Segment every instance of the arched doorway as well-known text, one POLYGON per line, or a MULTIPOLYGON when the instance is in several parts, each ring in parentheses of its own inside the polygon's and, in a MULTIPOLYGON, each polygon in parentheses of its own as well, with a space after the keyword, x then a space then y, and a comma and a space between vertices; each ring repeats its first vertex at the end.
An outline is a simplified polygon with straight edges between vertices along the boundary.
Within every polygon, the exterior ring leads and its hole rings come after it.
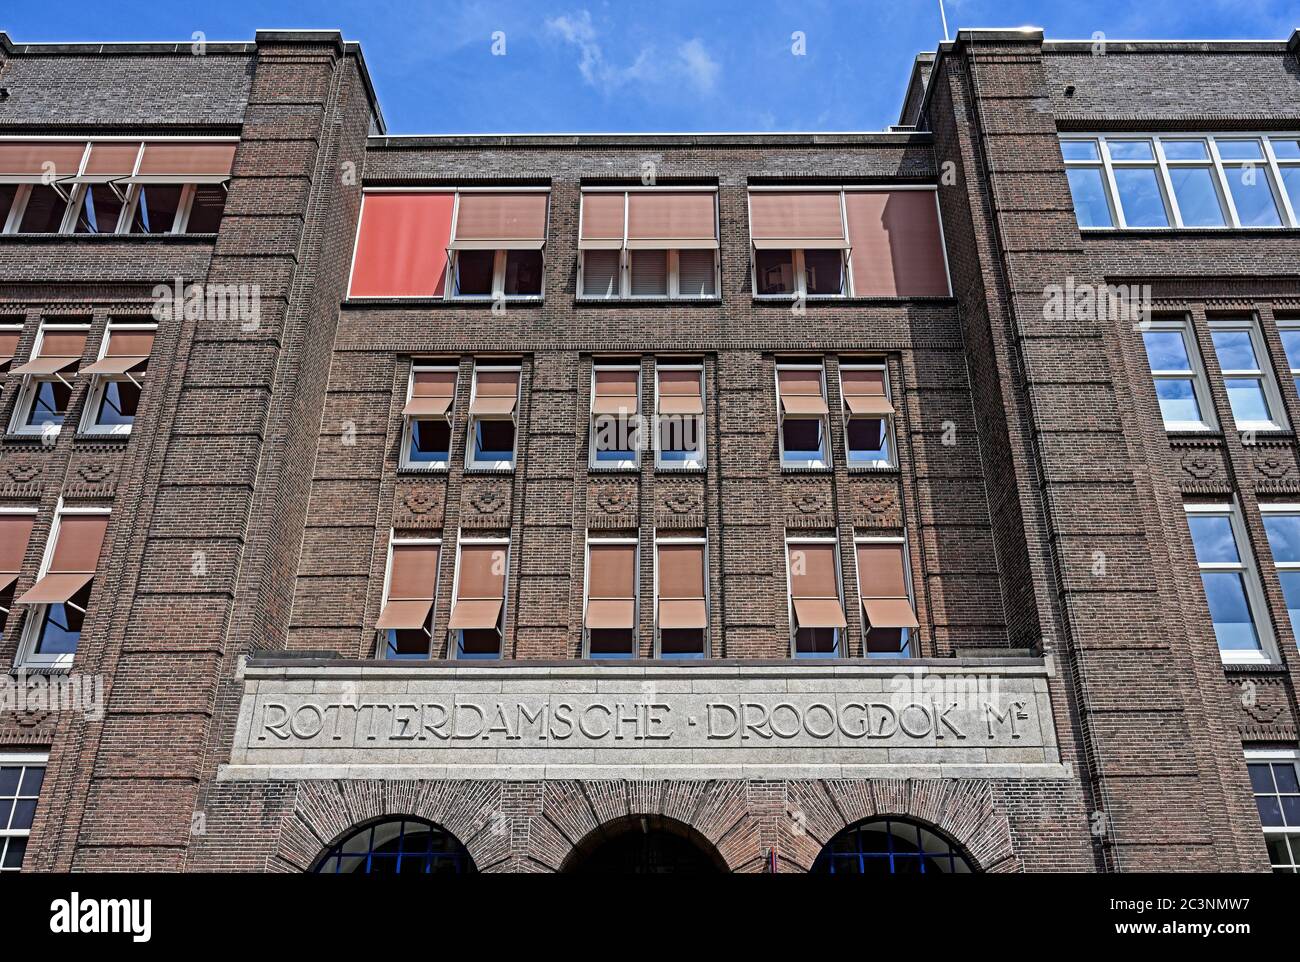
POLYGON ((970 873, 975 871, 973 864, 948 837, 929 827, 906 819, 882 818, 862 821, 843 829, 819 853, 810 872, 825 874, 939 874, 970 873))
POLYGON ((436 824, 420 818, 399 816, 381 819, 354 827, 327 849, 318 859, 312 871, 321 874, 363 874, 384 875, 407 874, 468 874, 476 871, 473 860, 459 840, 436 824))
POLYGON ((728 871, 726 863, 707 839, 685 823, 659 815, 627 816, 601 825, 580 842, 565 862, 561 871, 582 874, 624 875, 635 874, 714 874, 728 871))

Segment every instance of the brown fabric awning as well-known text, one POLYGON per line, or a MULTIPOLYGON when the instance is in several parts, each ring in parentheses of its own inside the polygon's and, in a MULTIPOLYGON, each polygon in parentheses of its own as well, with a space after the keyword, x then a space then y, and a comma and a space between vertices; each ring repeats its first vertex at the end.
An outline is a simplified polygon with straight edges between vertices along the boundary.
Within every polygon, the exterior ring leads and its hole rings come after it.
POLYGON ((86 144, 82 141, 21 141, 0 143, 0 176, 37 180, 50 173, 55 179, 75 176, 79 171, 86 144))
POLYGON ((628 247, 644 249, 713 249, 718 248, 715 195, 712 191, 633 191, 628 193, 628 247))
POLYGON ((393 544, 387 599, 376 626, 380 629, 399 629, 424 627, 427 623, 436 589, 440 548, 436 543, 393 544))
POLYGON ((56 544, 47 574, 17 600, 24 604, 52 604, 65 602, 93 579, 109 519, 107 514, 65 514, 60 517, 56 544))
POLYGON ((492 415, 501 416, 513 414, 517 404, 520 374, 518 370, 503 371, 497 370, 477 370, 475 374, 475 396, 470 407, 470 415, 492 415))
POLYGON ((660 542, 658 546, 658 624, 660 628, 701 629, 707 627, 707 607, 705 599, 705 544, 686 542, 679 543, 660 542))
POLYGON ((795 598, 839 598, 835 544, 831 542, 799 542, 791 541, 788 546, 791 594, 795 598))
POLYGON ((46 331, 42 335, 38 354, 27 362, 12 369, 11 373, 26 375, 47 375, 57 373, 79 362, 84 352, 87 338, 87 331, 46 331))
POLYGON ((636 543, 609 543, 591 542, 589 548, 586 623, 588 628, 610 628, 629 629, 635 627, 636 567, 636 543))
POLYGON ((458 373, 455 369, 417 369, 413 372, 411 397, 403 410, 404 415, 410 417, 448 417, 453 401, 458 373))
POLYGON ((919 623, 911 604, 906 598, 863 598, 864 614, 869 628, 919 628, 919 623))
POLYGON ((856 545, 859 590, 868 626, 874 628, 915 628, 919 626, 914 610, 908 598, 904 549, 902 543, 882 542, 864 542, 856 545))
POLYGON ((126 177, 134 174, 136 161, 141 147, 140 142, 96 142, 91 144, 91 150, 82 174, 82 178, 109 178, 126 177))
POLYGON ((703 407, 700 370, 660 370, 658 374, 659 388, 659 410, 662 415, 703 415, 703 407))
POLYGON ((492 629, 497 627, 503 602, 497 599, 462 599, 456 601, 451 612, 449 627, 452 630, 492 629))
POLYGON ((752 242, 757 249, 847 249, 840 191, 819 191, 753 191, 749 194, 752 242))
POLYGON ((582 196, 580 249, 622 249, 624 240, 625 193, 620 192, 603 192, 584 192, 582 196))
POLYGON ((778 369, 777 374, 782 410, 783 414, 806 415, 826 415, 829 410, 822 391, 821 369, 778 369))
POLYGON ((16 355, 21 334, 21 330, 5 330, 0 332, 0 370, 10 363, 16 355))
POLYGON ((206 143, 192 142, 154 142, 146 143, 138 172, 139 177, 154 176, 228 176, 231 172, 237 145, 233 142, 206 143))
POLYGON ((608 369, 596 368, 594 372, 594 383, 592 403, 592 413, 600 415, 632 415, 638 412, 638 369, 608 369))
POLYGON ((454 249, 538 249, 544 245, 546 236, 548 193, 540 191, 526 192, 460 192, 454 233, 450 246, 454 249))
POLYGON ((794 598, 793 603, 797 627, 803 628, 846 628, 848 623, 841 602, 835 598, 794 598))
POLYGON ((27 550, 35 518, 34 514, 28 513, 0 514, 0 591, 6 590, 18 576, 27 550))
POLYGON ((885 372, 881 370, 841 369, 841 383, 844 401, 851 414, 857 416, 878 417, 891 415, 895 412, 886 395, 885 372))
POLYGON ((936 195, 933 190, 851 191, 844 192, 852 250, 850 261, 854 293, 859 296, 949 296, 950 290, 936 195))
POLYGON ((83 369, 82 374, 120 374, 125 373, 148 361, 153 346, 154 332, 129 330, 115 331, 110 329, 109 340, 104 357, 83 369))

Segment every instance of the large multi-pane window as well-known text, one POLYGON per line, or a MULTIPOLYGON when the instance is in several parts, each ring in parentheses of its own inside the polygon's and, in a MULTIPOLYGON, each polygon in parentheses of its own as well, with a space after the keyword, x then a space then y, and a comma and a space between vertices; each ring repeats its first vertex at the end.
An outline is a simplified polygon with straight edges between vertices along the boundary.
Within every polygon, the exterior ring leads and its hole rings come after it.
POLYGON ((1273 643, 1272 631, 1266 612, 1261 586, 1238 510, 1232 504, 1186 504, 1185 510, 1210 616, 1222 658, 1226 661, 1269 661, 1273 643))
POLYGON ((1191 430, 1196 431, 1213 429, 1215 423, 1207 383, 1189 323, 1182 320, 1158 320, 1152 322, 1142 335, 1164 425, 1170 431, 1191 430))
POLYGON ((1280 337, 1284 351, 1288 369, 1294 386, 1300 393, 1300 318, 1280 318, 1277 322, 1280 337))
POLYGON ((322 874, 363 874, 386 875, 413 874, 466 874, 476 872, 474 863, 464 846, 448 832, 430 822, 414 818, 394 818, 367 825, 349 834, 327 850, 316 865, 314 871, 322 874))
POLYGON ((1300 753, 1293 750, 1248 750, 1246 754, 1248 770, 1267 847, 1270 863, 1276 873, 1300 874, 1300 753))
POLYGON ((16 754, 0 754, 0 872, 18 872, 22 866, 45 772, 46 759, 44 755, 16 754))
POLYGON ((929 828, 903 819, 887 818, 866 821, 848 827, 835 836, 822 850, 811 869, 812 873, 859 875, 972 873, 972 868, 969 862, 950 840, 929 828))
POLYGON ((1222 374, 1235 426, 1239 431, 1278 430, 1286 427, 1284 410, 1259 329, 1251 318, 1212 319, 1209 324, 1213 346, 1222 374))
POLYGON ((1300 226, 1300 137, 1235 134, 1092 135, 1072 134, 1061 137, 1061 150, 1080 228, 1162 229, 1273 228, 1300 226))
POLYGON ((1293 631, 1300 632, 1300 504, 1261 505, 1261 512, 1275 567, 1285 600, 1293 631))

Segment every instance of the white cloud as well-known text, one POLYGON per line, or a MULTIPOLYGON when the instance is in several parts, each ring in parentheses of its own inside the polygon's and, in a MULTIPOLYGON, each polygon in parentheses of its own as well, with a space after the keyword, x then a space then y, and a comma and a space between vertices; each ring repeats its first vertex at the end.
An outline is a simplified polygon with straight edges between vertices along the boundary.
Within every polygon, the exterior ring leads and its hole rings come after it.
POLYGON ((630 64, 620 66, 607 60, 589 11, 584 9, 578 14, 557 16, 546 21, 547 29, 566 43, 576 48, 579 54, 577 66, 585 82, 607 94, 629 85, 667 85, 685 82, 701 93, 711 93, 715 87, 722 68, 698 37, 677 44, 674 50, 666 54, 654 45, 642 47, 630 64))

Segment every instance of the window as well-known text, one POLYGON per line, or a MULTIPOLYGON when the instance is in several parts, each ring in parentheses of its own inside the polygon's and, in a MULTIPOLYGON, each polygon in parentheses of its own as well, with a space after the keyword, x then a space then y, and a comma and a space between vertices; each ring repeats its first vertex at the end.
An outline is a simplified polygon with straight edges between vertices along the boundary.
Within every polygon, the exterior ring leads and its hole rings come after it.
POLYGON ((1070 135, 1062 137, 1061 150, 1080 228, 1164 229, 1269 228, 1299 225, 1295 201, 1300 182, 1300 141, 1294 137, 1235 134, 1192 134, 1150 135, 1070 135))
POLYGON ((1247 767, 1271 864, 1276 873, 1300 874, 1300 752, 1293 750, 1246 750, 1247 767))
POLYGON ((705 465, 705 436, 703 394, 703 369, 701 365, 676 363, 665 361, 656 365, 656 466, 661 469, 702 469, 705 465))
POLYGON ((585 612, 585 641, 586 656, 594 658, 633 657, 637 656, 638 590, 638 545, 636 537, 614 538, 589 538, 587 546, 585 612))
POLYGON ((854 296, 861 297, 951 297, 944 239, 934 187, 755 187, 749 189, 753 290, 755 297, 785 298, 854 296))
POLYGON ((425 659, 431 655, 432 624, 441 549, 440 539, 423 537, 399 537, 395 531, 390 539, 388 564, 386 572, 383 607, 377 622, 379 657, 387 659, 425 659))
POLYGON ((587 189, 583 191, 579 247, 580 251, 579 289, 581 298, 712 299, 718 295, 716 188, 587 189))
POLYGON ((1300 393, 1300 318, 1278 319, 1278 328, 1293 385, 1300 393))
POLYGON ((1273 639, 1257 571, 1249 552, 1249 543, 1235 506, 1220 504, 1185 504, 1189 527, 1210 616, 1223 660, 1229 662, 1269 662, 1273 639))
POLYGON ((864 626, 863 650, 866 657, 910 657, 915 655, 911 645, 913 633, 919 626, 911 598, 910 577, 905 539, 860 537, 855 540, 855 548, 859 594, 863 608, 864 626))
POLYGON ((50 435, 58 433, 68 413, 76 370, 84 353, 89 329, 83 325, 43 324, 38 332, 31 359, 13 369, 12 373, 22 375, 24 379, 9 431, 15 434, 50 435))
POLYGON ((69 667, 75 657, 89 604, 90 594, 109 518, 109 510, 96 508, 64 508, 60 506, 47 545, 38 580, 16 603, 31 606, 16 664, 27 667, 69 667))
POLYGON ((452 657, 463 659, 495 659, 502 656, 505 591, 509 560, 509 541, 504 539, 482 538, 462 538, 459 542, 453 594, 454 599, 449 622, 452 657))
POLYGON ((452 295, 458 298, 537 298, 543 294, 543 247, 546 239, 549 191, 543 189, 506 191, 464 189, 457 193, 449 243, 451 253, 452 295))
POLYGON ((1275 567, 1285 600, 1293 631, 1300 637, 1300 505, 1262 504, 1260 508, 1275 567))
POLYGON ((972 866, 951 841, 932 829, 900 819, 886 818, 865 821, 849 827, 837 834, 821 851, 811 869, 811 873, 860 875, 972 873, 972 866))
POLYGON ((1189 322, 1176 320, 1170 321, 1155 320, 1142 335, 1165 429, 1169 431, 1202 431, 1214 429, 1213 407, 1193 334, 1189 322))
POLYGON ((0 508, 0 643, 4 639, 14 601, 14 593, 28 547, 36 511, 28 508, 12 509, 0 508))
POLYGON ((45 773, 47 757, 41 754, 0 754, 0 872, 17 872, 21 870, 45 773))
POLYGON ((1269 358, 1257 327, 1251 319, 1210 320, 1211 337, 1222 374, 1236 428, 1241 431, 1285 429, 1283 407, 1272 373, 1263 363, 1269 358))
POLYGON ((832 537, 787 538, 787 566, 792 649, 794 657, 842 657, 841 636, 847 622, 843 606, 837 541, 832 537))
POLYGON ((455 366, 427 366, 416 364, 412 368, 408 386, 407 403, 403 410, 404 417, 401 468, 409 470, 432 469, 447 469, 450 457, 452 416, 458 372, 455 366))
POLYGON ((656 593, 656 656, 666 658, 704 658, 708 652, 708 635, 707 544, 704 537, 685 534, 662 534, 657 538, 655 575, 656 593))
POLYGON ((470 441, 467 445, 467 468, 509 470, 514 468, 516 440, 516 425, 520 380, 520 367, 513 366, 476 365, 469 409, 469 425, 470 441))
POLYGON ((894 408, 891 403, 887 369, 884 364, 863 365, 842 363, 840 367, 841 394, 843 403, 847 458, 850 467, 888 468, 894 465, 892 446, 894 408))
POLYGON ((782 467, 824 468, 829 465, 826 428, 829 410, 825 398, 824 372, 821 363, 778 363, 776 369, 778 404, 780 415, 779 437, 782 467))
POLYGON ((169 141, 107 140, 98 141, 51 140, 0 143, 0 177, 8 181, 0 185, 0 231, 9 233, 144 234, 212 233, 217 230, 224 209, 226 189, 236 142, 184 140, 169 141))
POLYGON ((592 372, 590 449, 589 466, 594 469, 635 469, 639 463, 640 433, 639 403, 640 387, 640 364, 610 364, 594 363, 592 372))
POLYGON ((143 382, 152 350, 156 328, 152 325, 110 324, 101 347, 101 352, 96 362, 83 369, 80 373, 94 377, 83 414, 81 430, 86 433, 111 434, 130 434, 137 413, 143 388, 143 382))
POLYGON ((430 822, 412 817, 383 820, 351 832, 325 852, 314 869, 318 874, 364 874, 387 875, 412 874, 469 874, 477 871, 467 850, 454 836, 430 822))

